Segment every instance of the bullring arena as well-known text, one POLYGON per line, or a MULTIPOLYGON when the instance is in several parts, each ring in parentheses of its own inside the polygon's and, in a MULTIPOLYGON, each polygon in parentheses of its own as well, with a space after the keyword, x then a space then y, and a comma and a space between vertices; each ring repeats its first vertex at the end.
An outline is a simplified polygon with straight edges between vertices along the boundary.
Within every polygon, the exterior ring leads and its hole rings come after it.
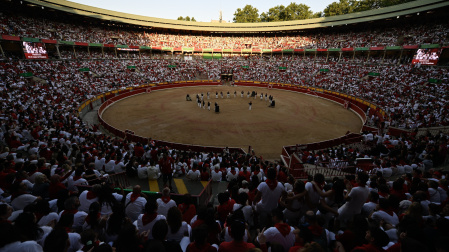
POLYGON ((111 125, 123 131, 128 130, 134 131, 136 135, 178 143, 207 146, 214 146, 218 142, 222 146, 237 147, 247 150, 249 144, 258 155, 270 160, 278 159, 283 146, 289 145, 313 143, 340 137, 349 132, 360 132, 362 125, 361 119, 354 113, 339 104, 312 96, 289 91, 284 91, 275 89, 259 88, 240 86, 220 86, 213 86, 191 87, 160 90, 131 97, 115 103, 103 112, 103 119, 111 125), (196 94, 204 96, 205 108, 199 107, 195 99, 196 94), (275 108, 269 108, 269 101, 265 98, 265 94, 274 96, 276 103, 275 108), (221 109, 219 113, 214 113, 214 105, 216 101, 221 109), (257 97, 248 97, 248 92, 257 91, 257 97), (186 94, 190 94, 192 101, 186 101, 186 94), (207 102, 211 103, 211 111, 207 107, 207 102), (250 111, 248 103, 252 101, 252 108, 250 111), (206 99, 209 91, 211 99, 206 99), (261 101, 260 97, 262 92, 264 96, 261 101), (225 95, 221 99, 221 91, 225 95))
MULTIPOLYGON (((144 252, 148 251, 199 252, 247 252, 251 251, 294 252, 360 251, 373 252, 449 252, 449 39, 449 0, 416 0, 378 1, 364 0, 335 2, 318 18, 277 22, 231 23, 196 22, 141 16, 102 9, 63 0, 0 0, 0 251, 73 252, 144 252), (354 13, 331 16, 328 9, 346 4, 356 8, 354 13)), ((299 5, 292 3, 285 10, 299 5)), ((197 9, 204 8, 188 2, 197 9)))

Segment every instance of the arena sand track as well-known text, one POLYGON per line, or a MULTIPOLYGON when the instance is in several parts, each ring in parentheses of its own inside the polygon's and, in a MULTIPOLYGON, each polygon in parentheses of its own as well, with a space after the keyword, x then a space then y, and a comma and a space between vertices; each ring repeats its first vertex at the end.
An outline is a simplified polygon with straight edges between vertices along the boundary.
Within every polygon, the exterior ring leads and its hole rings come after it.
POLYGON ((280 90, 250 87, 212 86, 201 86, 161 90, 128 98, 114 104, 104 112, 103 119, 120 130, 132 130, 138 135, 166 141, 207 146, 220 146, 241 147, 246 151, 250 144, 257 154, 267 159, 278 159, 283 146, 316 142, 340 137, 348 131, 355 132, 360 132, 362 123, 358 116, 351 111, 345 109, 340 105, 330 101, 298 93, 280 90), (267 100, 260 100, 259 93, 267 93, 274 96, 276 103, 276 108, 269 108, 267 100), (195 97, 197 93, 203 93, 206 103, 206 109, 198 108, 195 97), (247 98, 247 92, 255 90, 258 94, 258 98, 247 98), (210 92, 211 111, 207 110, 207 91, 210 92), (224 98, 215 98, 215 91, 224 92, 224 98), (220 114, 213 111, 215 101, 220 107, 220 114), (193 101, 186 101, 186 94, 190 95, 193 101), (230 99, 226 98, 227 90, 231 93, 230 99), (252 110, 248 110, 250 100, 252 104, 252 110), (244 90, 244 99, 239 95, 244 90), (237 90, 237 98, 232 94, 237 90))

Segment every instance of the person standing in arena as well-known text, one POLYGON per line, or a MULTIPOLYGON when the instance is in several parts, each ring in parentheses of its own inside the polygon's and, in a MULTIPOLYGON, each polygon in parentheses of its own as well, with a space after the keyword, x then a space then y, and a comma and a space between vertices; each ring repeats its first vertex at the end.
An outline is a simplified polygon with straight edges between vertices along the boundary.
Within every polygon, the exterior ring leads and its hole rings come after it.
POLYGON ((249 106, 249 110, 253 109, 252 108, 252 102, 250 100, 249 106))
POLYGON ((174 165, 174 162, 172 158, 167 155, 167 153, 165 153, 164 152, 163 157, 160 161, 159 159, 159 165, 161 169, 163 180, 164 186, 167 186, 167 182, 168 180, 170 190, 172 190, 172 173, 174 165))

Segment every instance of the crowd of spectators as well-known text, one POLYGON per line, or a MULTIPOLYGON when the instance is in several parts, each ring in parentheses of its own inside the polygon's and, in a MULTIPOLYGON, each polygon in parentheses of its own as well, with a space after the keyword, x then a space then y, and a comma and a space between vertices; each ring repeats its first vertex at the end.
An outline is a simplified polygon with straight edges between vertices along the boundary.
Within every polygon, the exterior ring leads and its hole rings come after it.
MULTIPOLYGON (((448 136, 443 133, 394 137, 388 135, 388 126, 410 127, 442 125, 447 122, 447 71, 439 68, 417 68, 406 65, 394 66, 314 63, 302 60, 286 62, 276 56, 268 60, 181 61, 177 60, 10 61, 2 63, 1 164, 2 213, 2 250, 19 249, 54 251, 51 246, 68 246, 68 251, 114 246, 119 251, 140 250, 160 246, 178 251, 189 251, 206 247, 211 250, 227 251, 243 245, 242 251, 257 245, 265 252, 267 242, 273 250, 286 251, 312 247, 345 251, 356 249, 396 249, 410 243, 429 248, 448 249, 439 241, 447 236, 448 207, 446 174, 434 171, 434 167, 447 163, 448 136), (76 115, 77 106, 84 100, 103 92, 151 82, 172 81, 196 78, 199 74, 218 80, 222 68, 232 72, 237 79, 294 83, 346 92, 380 104, 388 111, 392 120, 384 123, 378 134, 366 133, 365 142, 370 148, 363 150, 349 147, 301 153, 300 158, 306 163, 333 168, 354 165, 357 158, 373 158, 372 177, 364 173, 343 180, 335 179, 326 186, 321 175, 317 175, 307 183, 288 177, 288 172, 281 164, 264 162, 255 156, 226 153, 194 153, 158 147, 151 142, 146 145, 108 137, 100 133, 95 125, 88 125, 76 115), (198 206, 198 213, 188 211, 191 218, 183 218, 189 203, 170 208, 173 203, 166 191, 160 201, 145 198, 137 185, 128 195, 113 192, 108 184, 95 186, 89 191, 80 192, 77 186, 87 184, 90 179, 99 179, 110 174, 125 172, 130 176, 157 179, 163 171, 162 156, 172 161, 173 175, 199 180, 229 181, 228 193, 218 195, 219 206, 198 206), (61 244, 46 242, 46 238, 58 235, 61 229, 68 235, 61 238, 61 244), (19 75, 23 72, 31 72, 43 81, 30 82, 19 75), (431 77, 444 79, 442 84, 430 85, 426 82, 431 77), (371 79, 365 76, 370 72, 378 72, 382 76, 371 79), (392 175, 402 175, 399 179, 388 181, 392 175), (89 68, 89 73, 79 72, 79 68, 89 68), (319 68, 331 70, 323 74, 319 73, 319 68), (126 66, 137 66, 135 71, 128 70, 126 66), (369 235, 353 239, 366 231, 369 235), (279 71, 278 66, 286 66, 286 71, 279 71), (429 236, 437 240, 422 239, 429 236)), ((369 118, 376 124, 379 118, 369 118)))
POLYGON ((251 48, 262 49, 339 48, 372 47, 406 45, 416 45, 429 43, 436 44, 448 44, 448 24, 440 21, 436 23, 428 22, 420 24, 412 23, 393 25, 381 28, 373 27, 357 31, 327 32, 305 32, 300 35, 281 36, 263 36, 253 35, 249 36, 233 35, 215 35, 211 36, 197 35, 185 35, 157 32, 150 30, 135 29, 109 25, 104 27, 94 26, 89 26, 43 19, 39 19, 18 15, 4 14, 0 13, 0 33, 18 36, 81 42, 111 44, 118 44, 176 48, 181 47, 200 48, 246 49, 251 48))
MULTIPOLYGON (((353 59, 311 54, 304 57, 285 55, 243 57, 238 55, 221 60, 183 60, 182 55, 167 59, 168 55, 144 53, 76 50, 70 47, 58 47, 63 61, 27 61, 11 59, 0 62, 0 251, 113 251, 179 251, 285 251, 449 251, 447 240, 449 235, 448 173, 434 168, 448 164, 449 136, 444 133, 417 135, 419 127, 447 126, 449 121, 448 69, 397 64, 397 57, 359 55, 353 59), (97 125, 89 125, 78 116, 77 108, 85 100, 104 92, 150 83, 169 82, 204 78, 218 80, 222 73, 232 73, 235 80, 289 83, 343 92, 379 105, 388 113, 388 120, 383 122, 368 110, 368 123, 380 127, 377 133, 365 132, 363 144, 313 151, 303 151, 297 154, 304 163, 335 169, 357 165, 357 159, 371 160, 370 171, 327 180, 318 172, 304 181, 295 179, 281 162, 270 163, 252 154, 229 153, 227 149, 219 153, 201 153, 167 148, 152 141, 143 144, 106 136, 99 131, 97 125), (228 191, 217 194, 218 205, 195 206, 188 194, 180 203, 170 198, 170 185, 162 191, 159 199, 146 196, 136 184, 128 195, 122 190, 113 190, 121 184, 96 183, 121 172, 141 178, 158 179, 162 175, 165 184, 168 175, 185 176, 192 180, 228 181, 228 191), (410 135, 390 136, 389 126, 414 130, 410 135), (28 71, 36 77, 33 81, 19 75, 28 71), (429 79, 441 80, 441 84, 429 83, 429 79), (82 190, 84 185, 93 185, 89 190, 82 190), (379 73, 377 77, 369 77, 368 73, 379 73), (136 57, 154 60, 123 59, 136 57)), ((390 46, 399 44, 447 43, 447 24, 427 24, 352 32, 269 37, 253 36, 200 36, 165 34, 156 32, 105 27, 91 27, 0 13, 0 33, 20 36, 95 43, 204 48, 270 48, 274 49, 390 46)))
POLYGON ((157 145, 151 140, 144 145, 126 140, 106 137, 73 116, 55 113, 48 117, 39 107, 29 107, 5 119, 2 129, 8 129, 3 138, 7 145, 0 153, 0 185, 1 190, 0 219, 0 251, 114 251, 185 251, 246 251, 257 248, 261 251, 348 251, 449 251, 447 240, 449 234, 448 173, 433 169, 447 160, 448 135, 443 134, 401 137, 397 138, 382 134, 382 127, 378 135, 366 134, 366 143, 374 142, 376 146, 368 151, 361 151, 348 146, 313 152, 303 151, 299 157, 306 163, 325 164, 335 169, 341 161, 352 163, 355 158, 372 158, 376 167, 370 176, 364 172, 326 181, 323 174, 317 173, 306 181, 294 179, 281 163, 269 163, 254 155, 231 153, 226 149, 219 153, 204 153, 176 150, 157 145), (170 187, 163 188, 159 199, 144 194, 138 184, 126 195, 121 186, 107 183, 94 184, 91 189, 82 191, 78 187, 117 173, 126 172, 127 176, 140 176, 142 172, 156 180, 159 172, 165 173, 167 165, 169 174, 184 176, 199 180, 228 181, 227 191, 216 194, 219 205, 195 205, 189 195, 185 195, 182 201, 176 202, 170 198, 170 187), (403 176, 390 179, 393 172, 403 176))
MULTIPOLYGON (((25 83, 18 74, 25 72, 32 72, 36 76, 49 82, 57 92, 71 94, 73 86, 80 87, 77 91, 81 93, 77 101, 92 97, 98 93, 132 85, 137 86, 147 83, 169 82, 176 81, 197 79, 201 76, 211 79, 218 80, 223 72, 232 73, 235 80, 250 80, 266 82, 277 82, 321 88, 341 92, 364 99, 380 106, 388 113, 390 126, 407 129, 414 129, 420 127, 448 126, 448 71, 443 68, 417 67, 410 65, 384 65, 372 64, 360 65, 353 63, 315 62, 313 58, 309 61, 305 58, 295 58, 289 61, 284 61, 279 57, 274 57, 266 61, 262 58, 241 60, 226 59, 210 61, 202 60, 131 60, 47 61, 30 62, 24 61, 3 63, 3 84, 19 90, 25 83), (429 83, 429 79, 442 80, 439 84, 429 83), (90 72, 86 73, 79 72, 79 68, 88 68, 90 72), (368 77, 368 73, 379 73, 378 77, 368 77), (127 70, 127 66, 136 66, 136 71, 127 70), (329 72, 320 72, 320 69, 329 69, 329 72), (286 71, 280 71, 278 67, 285 67, 286 71), (168 65, 177 66, 169 69, 168 65), (79 86, 85 84, 85 89, 79 86)), ((368 114, 368 122, 373 122, 377 119, 368 114)))

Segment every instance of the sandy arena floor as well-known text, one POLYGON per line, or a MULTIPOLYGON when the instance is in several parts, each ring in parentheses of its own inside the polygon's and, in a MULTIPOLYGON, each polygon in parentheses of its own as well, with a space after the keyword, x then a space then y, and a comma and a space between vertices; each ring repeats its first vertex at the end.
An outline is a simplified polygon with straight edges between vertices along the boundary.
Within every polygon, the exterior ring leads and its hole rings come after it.
POLYGON ((203 86, 172 89, 157 91, 128 98, 116 103, 106 110, 103 115, 104 120, 120 130, 132 130, 137 135, 168 141, 195 145, 240 147, 247 151, 249 144, 253 147, 257 155, 261 155, 268 159, 278 159, 283 146, 315 142, 331 139, 344 135, 347 131, 360 132, 362 123, 358 116, 351 111, 344 109, 341 105, 322 99, 293 92, 263 88, 248 87, 214 86, 203 86), (259 98, 261 93, 275 96, 276 108, 268 108, 268 102, 259 98), (203 93, 206 103, 206 109, 198 107, 195 98, 197 93, 203 93), (257 98, 247 98, 247 91, 257 91, 257 98), (207 91, 210 92, 211 111, 207 110, 207 91), (224 92, 224 98, 215 98, 215 91, 224 92), (220 106, 220 114, 213 111, 215 101, 220 106), (186 94, 190 94, 193 101, 185 101, 186 94), (231 94, 229 99, 225 97, 228 90, 231 94), (250 100, 252 104, 252 110, 248 110, 250 100), (239 95, 244 90, 244 98, 239 95), (234 91, 238 92, 234 99, 234 91))

